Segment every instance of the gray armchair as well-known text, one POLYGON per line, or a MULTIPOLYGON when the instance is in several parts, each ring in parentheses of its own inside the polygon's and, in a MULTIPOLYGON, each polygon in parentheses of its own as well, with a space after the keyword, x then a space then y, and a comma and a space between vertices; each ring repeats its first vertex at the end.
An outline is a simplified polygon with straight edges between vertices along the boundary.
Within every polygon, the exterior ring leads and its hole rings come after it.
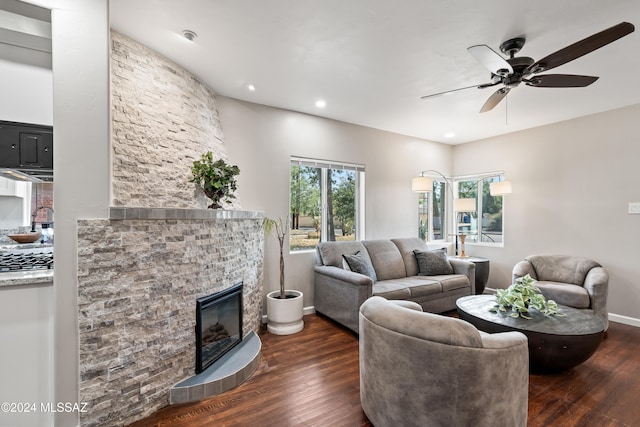
POLYGON ((479 331, 472 325, 459 319, 423 312, 419 304, 408 301, 392 301, 374 295, 361 305, 359 316, 360 345, 360 393, 362 406, 367 417, 376 427, 397 426, 527 426, 529 368, 528 344, 526 336, 519 332, 488 334, 479 331))
POLYGON ((608 273, 600 264, 590 259, 564 255, 533 255, 527 257, 515 265, 513 269, 513 280, 528 274, 537 281, 536 285, 547 299, 551 299, 560 304, 580 309, 592 310, 595 316, 604 321, 606 331, 608 327, 607 299, 608 291, 608 273))

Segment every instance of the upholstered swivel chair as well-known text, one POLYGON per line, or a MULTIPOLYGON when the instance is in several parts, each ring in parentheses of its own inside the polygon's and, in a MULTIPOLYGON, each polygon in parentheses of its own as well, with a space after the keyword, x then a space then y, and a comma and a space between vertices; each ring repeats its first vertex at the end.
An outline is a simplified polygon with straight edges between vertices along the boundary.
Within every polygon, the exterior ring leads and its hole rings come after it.
POLYGON ((419 304, 408 301, 391 301, 374 295, 362 304, 359 314, 360 378, 360 398, 365 413, 375 427, 442 426, 527 426, 529 368, 528 344, 526 336, 519 332, 488 334, 479 331, 472 325, 459 319, 423 312, 419 304))
POLYGON ((605 323, 605 331, 608 327, 607 297, 608 293, 608 273, 600 264, 590 259, 564 255, 530 255, 515 265, 513 269, 513 280, 528 274, 537 281, 536 285, 547 299, 551 299, 560 304, 580 309, 590 310, 605 323))

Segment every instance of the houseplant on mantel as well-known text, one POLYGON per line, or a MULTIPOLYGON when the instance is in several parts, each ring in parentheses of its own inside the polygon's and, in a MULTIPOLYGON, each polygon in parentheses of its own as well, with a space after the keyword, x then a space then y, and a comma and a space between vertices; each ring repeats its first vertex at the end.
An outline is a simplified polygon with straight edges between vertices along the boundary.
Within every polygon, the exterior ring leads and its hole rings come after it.
POLYGON ((275 219, 265 217, 263 220, 263 227, 267 235, 274 233, 278 239, 280 252, 279 264, 280 270, 280 289, 267 294, 267 307, 268 331, 277 335, 285 335, 297 333, 302 330, 304 326, 303 317, 303 293, 296 290, 285 290, 284 261, 284 241, 288 228, 288 221, 281 218, 275 219))
POLYGON ((192 177, 189 182, 194 182, 202 189, 204 193, 212 202, 208 207, 210 209, 222 209, 221 202, 229 202, 235 198, 235 192, 238 187, 235 178, 240 172, 238 165, 230 165, 222 159, 213 160, 213 153, 210 151, 202 155, 201 159, 193 161, 192 172, 192 177))

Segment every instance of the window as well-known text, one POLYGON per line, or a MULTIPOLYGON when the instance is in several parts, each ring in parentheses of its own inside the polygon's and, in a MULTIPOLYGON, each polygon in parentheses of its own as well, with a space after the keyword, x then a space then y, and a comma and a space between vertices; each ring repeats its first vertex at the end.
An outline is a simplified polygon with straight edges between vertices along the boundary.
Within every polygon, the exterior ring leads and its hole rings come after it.
POLYGON ((290 252, 312 249, 321 241, 358 240, 364 235, 363 205, 364 185, 364 166, 306 159, 292 158, 290 173, 290 210, 291 220, 289 237, 290 252))
POLYGON ((466 177, 462 180, 456 181, 457 187, 457 193, 459 198, 476 198, 476 212, 460 212, 456 213, 458 225, 458 233, 462 233, 468 235, 465 242, 474 243, 503 244, 503 196, 500 195, 492 196, 489 189, 491 182, 500 181, 503 176, 500 175, 483 178, 482 176, 474 177, 466 177))
POLYGON ((444 240, 446 239, 447 214, 445 206, 446 206, 446 182, 433 179, 433 191, 425 193, 420 193, 419 198, 419 237, 425 241, 444 240))

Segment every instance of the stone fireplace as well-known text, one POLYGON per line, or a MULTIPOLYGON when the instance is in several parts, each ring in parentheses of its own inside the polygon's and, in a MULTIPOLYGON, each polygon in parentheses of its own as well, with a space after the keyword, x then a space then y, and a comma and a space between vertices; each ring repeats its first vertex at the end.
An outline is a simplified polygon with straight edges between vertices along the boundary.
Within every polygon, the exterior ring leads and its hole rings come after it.
POLYGON ((195 375, 195 303, 197 299, 229 289, 242 281, 242 335, 256 335, 261 325, 263 238, 261 214, 256 212, 172 209, 112 208, 109 220, 83 220, 78 223, 78 290, 80 351, 80 401, 87 402, 92 411, 81 414, 81 425, 122 425, 151 414, 170 403, 170 389, 176 384, 195 375))
POLYGON ((207 199, 190 181, 192 162, 208 151, 229 162, 214 92, 186 70, 133 40, 112 31, 111 36, 111 66, 112 206, 106 219, 77 220, 78 271, 79 401, 87 403, 90 411, 79 414, 82 426, 122 426, 149 415, 170 403, 222 392, 246 379, 258 364, 260 347, 257 335, 261 325, 263 244, 262 213, 242 210, 239 197, 219 210, 206 209, 207 199), (248 369, 188 387, 176 387, 195 375, 195 300, 232 288, 242 282, 242 335, 247 338, 219 359, 226 359, 237 347, 250 346, 253 356, 246 363, 248 369))

